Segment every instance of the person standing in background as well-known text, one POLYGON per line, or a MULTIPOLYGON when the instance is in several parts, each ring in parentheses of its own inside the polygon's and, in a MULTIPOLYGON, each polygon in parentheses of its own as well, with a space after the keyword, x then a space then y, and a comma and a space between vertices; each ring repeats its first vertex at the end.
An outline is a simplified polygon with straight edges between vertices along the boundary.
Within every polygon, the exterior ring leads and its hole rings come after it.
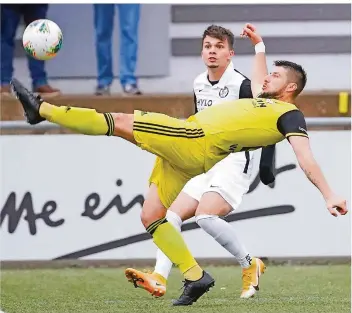
POLYGON ((112 36, 114 25, 115 6, 118 6, 120 27, 120 82, 124 93, 132 95, 140 95, 141 93, 138 87, 135 73, 137 60, 138 44, 138 32, 140 13, 140 4, 94 4, 94 19, 96 35, 96 49, 98 73, 98 80, 95 95, 106 95, 110 94, 110 86, 113 80, 112 53, 112 36))
MULTIPOLYGON (((1 95, 11 95, 10 82, 14 71, 13 64, 16 32, 22 16, 26 26, 38 19, 46 19, 48 4, 2 4, 1 7, 1 95)), ((48 84, 44 61, 39 61, 27 55, 29 69, 32 80, 32 88, 34 92, 39 93, 44 97, 51 96, 56 96, 60 94, 59 90, 52 87, 48 84)))

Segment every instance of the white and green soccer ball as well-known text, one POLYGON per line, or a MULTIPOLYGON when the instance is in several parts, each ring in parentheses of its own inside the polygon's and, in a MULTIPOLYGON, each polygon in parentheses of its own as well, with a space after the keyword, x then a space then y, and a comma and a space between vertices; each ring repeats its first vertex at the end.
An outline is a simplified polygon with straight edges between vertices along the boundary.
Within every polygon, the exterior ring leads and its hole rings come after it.
POLYGON ((46 19, 40 19, 34 21, 27 26, 24 32, 23 37, 23 47, 27 54, 34 58, 38 60, 49 60, 53 58, 57 55, 60 50, 62 46, 63 38, 62 32, 60 28, 57 24, 50 20, 46 19))

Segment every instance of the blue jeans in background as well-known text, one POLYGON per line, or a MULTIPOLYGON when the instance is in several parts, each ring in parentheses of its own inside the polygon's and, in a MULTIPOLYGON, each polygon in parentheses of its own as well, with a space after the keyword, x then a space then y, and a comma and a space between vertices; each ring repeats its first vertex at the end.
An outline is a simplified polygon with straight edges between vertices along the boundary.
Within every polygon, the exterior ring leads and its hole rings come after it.
POLYGON ((120 25, 119 29, 120 39, 120 61, 119 65, 120 73, 119 77, 122 86, 129 84, 136 84, 136 78, 135 74, 138 49, 138 31, 140 12, 140 4, 94 4, 94 19, 96 34, 96 49, 98 73, 98 87, 110 86, 113 80, 112 57, 112 36, 114 25, 115 6, 119 7, 118 8, 120 25))
MULTIPOLYGON (((1 7, 1 85, 8 85, 12 79, 13 71, 13 64, 16 32, 22 15, 26 26, 36 19, 45 19, 47 14, 48 6, 47 4, 2 4, 1 7)), ((39 61, 27 56, 29 69, 32 80, 32 87, 34 89, 47 84, 47 77, 44 66, 44 61, 39 61)))

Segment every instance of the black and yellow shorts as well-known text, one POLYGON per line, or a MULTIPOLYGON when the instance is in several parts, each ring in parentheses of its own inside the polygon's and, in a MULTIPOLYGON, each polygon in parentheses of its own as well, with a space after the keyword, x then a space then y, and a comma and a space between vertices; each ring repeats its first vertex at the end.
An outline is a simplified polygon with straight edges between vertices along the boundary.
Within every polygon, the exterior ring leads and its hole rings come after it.
POLYGON ((158 113, 152 113, 135 110, 133 130, 134 137, 139 147, 158 156, 149 181, 157 185, 160 199, 165 207, 169 208, 172 203, 185 185, 191 178, 204 172, 205 148, 205 135, 203 130, 192 116, 186 120, 182 120, 158 113))

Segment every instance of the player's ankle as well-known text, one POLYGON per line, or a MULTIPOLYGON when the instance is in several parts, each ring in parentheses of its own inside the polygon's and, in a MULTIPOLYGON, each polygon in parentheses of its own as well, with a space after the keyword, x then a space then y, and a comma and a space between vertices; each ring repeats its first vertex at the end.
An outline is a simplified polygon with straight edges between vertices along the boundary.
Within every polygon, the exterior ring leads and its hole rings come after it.
POLYGON ((253 259, 249 254, 245 254, 247 255, 243 257, 238 259, 238 261, 240 265, 242 268, 243 269, 248 269, 253 263, 253 259))
POLYGON ((202 278, 203 276, 203 271, 201 267, 197 264, 196 265, 192 267, 185 272, 183 273, 185 278, 186 279, 192 281, 196 281, 202 278))
POLYGON ((153 272, 153 274, 157 279, 159 282, 165 285, 167 284, 167 278, 166 278, 162 275, 156 272, 153 272))

